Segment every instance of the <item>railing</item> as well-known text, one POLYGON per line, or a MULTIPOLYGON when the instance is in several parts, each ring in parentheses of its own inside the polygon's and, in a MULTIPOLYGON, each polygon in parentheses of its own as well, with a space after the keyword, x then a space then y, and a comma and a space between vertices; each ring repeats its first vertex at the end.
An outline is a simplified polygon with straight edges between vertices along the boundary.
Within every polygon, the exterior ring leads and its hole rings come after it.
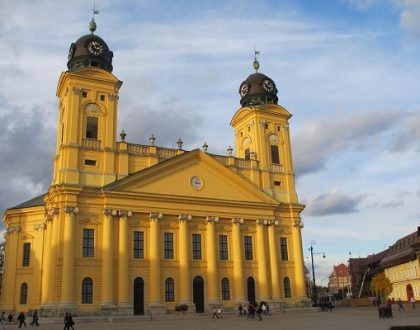
POLYGON ((161 148, 157 148, 157 154, 159 158, 161 158, 168 159, 173 157, 177 155, 178 152, 177 149, 161 148))
POLYGON ((270 164, 270 171, 275 172, 283 172, 284 170, 283 171, 283 166, 279 164, 270 164))
POLYGON ((148 146, 135 144, 128 144, 128 150, 130 154, 145 155, 149 154, 148 153, 148 146))
POLYGON ((101 147, 101 140, 91 139, 83 138, 82 141, 82 148, 88 149, 99 150, 101 147))
POLYGON ((221 163, 225 165, 228 165, 228 158, 227 156, 215 155, 211 155, 212 157, 221 163))
POLYGON ((238 167, 247 168, 251 168, 251 160, 248 160, 236 158, 235 161, 235 165, 238 167))

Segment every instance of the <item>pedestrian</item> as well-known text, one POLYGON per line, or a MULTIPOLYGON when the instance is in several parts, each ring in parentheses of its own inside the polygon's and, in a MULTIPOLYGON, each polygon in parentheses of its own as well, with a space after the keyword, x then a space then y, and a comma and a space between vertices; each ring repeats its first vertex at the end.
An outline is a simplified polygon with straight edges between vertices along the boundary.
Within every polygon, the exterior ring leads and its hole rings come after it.
POLYGON ((35 326, 33 325, 39 326, 39 324, 38 320, 39 320, 38 312, 36 309, 33 313, 32 318, 32 323, 31 321, 30 326, 35 326))
POLYGON ((259 319, 259 321, 262 321, 262 315, 261 317, 262 313, 262 309, 261 305, 257 307, 256 313, 259 319))
POLYGON ((217 313, 217 309, 215 305, 213 308, 212 320, 213 319, 218 318, 217 313))
POLYGON ((2 329, 5 330, 7 325, 6 322, 5 312, 4 311, 1 313, 0 320, 0 321, 2 325, 2 329))
POLYGON ((72 328, 70 329, 74 330, 74 327, 73 327, 75 323, 74 322, 72 316, 72 314, 70 313, 68 313, 68 324, 67 328, 69 329, 72 328))
POLYGON ((399 298, 397 302, 399 307, 399 310, 405 310, 405 308, 404 308, 402 300, 399 298))
POLYGON ((262 314, 265 316, 267 316, 267 307, 265 303, 264 302, 261 306, 262 314))
POLYGON ((9 323, 13 321, 13 316, 12 312, 9 312, 8 317, 8 321, 9 323))
POLYGON ((238 308, 239 312, 239 315, 237 316, 243 316, 243 307, 241 303, 238 308))
POLYGON ((217 309, 217 318, 220 319, 218 318, 222 319, 222 310, 220 305, 217 309))
POLYGON ((18 328, 21 328, 22 324, 26 327, 25 319, 26 319, 25 315, 24 315, 23 311, 21 311, 17 318, 19 322, 18 328))
POLYGON ((414 296, 412 296, 410 300, 411 304, 413 309, 415 309, 415 306, 416 300, 414 296))
POLYGON ((392 302, 390 298, 389 298, 386 303, 386 307, 389 308, 393 307, 392 306, 392 302))

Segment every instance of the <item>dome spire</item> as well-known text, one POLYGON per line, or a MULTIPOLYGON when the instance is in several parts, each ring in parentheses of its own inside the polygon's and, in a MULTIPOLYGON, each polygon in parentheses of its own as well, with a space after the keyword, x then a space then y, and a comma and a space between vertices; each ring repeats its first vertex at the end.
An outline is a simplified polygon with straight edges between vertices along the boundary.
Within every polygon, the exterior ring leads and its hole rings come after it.
POLYGON ((99 10, 96 10, 95 6, 95 2, 94 5, 92 9, 93 13, 91 22, 89 24, 89 30, 90 30, 92 34, 96 31, 97 26, 95 20, 94 21, 94 16, 95 14, 99 14, 99 10))
POLYGON ((257 74, 258 72, 258 68, 259 70, 260 65, 257 59, 257 55, 261 54, 260 53, 260 51, 257 51, 255 48, 255 44, 254 47, 254 58, 253 67, 255 70, 257 74))

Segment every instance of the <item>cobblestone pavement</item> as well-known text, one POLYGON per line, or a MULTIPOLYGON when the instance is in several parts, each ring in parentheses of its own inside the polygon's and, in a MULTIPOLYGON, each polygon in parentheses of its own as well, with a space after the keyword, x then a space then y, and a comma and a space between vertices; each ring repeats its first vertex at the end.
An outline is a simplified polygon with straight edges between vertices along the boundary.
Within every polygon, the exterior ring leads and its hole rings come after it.
MULTIPOLYGON (((75 318, 75 330, 93 330, 97 329, 106 330, 124 330, 135 329, 156 330, 160 329, 183 330, 216 330, 220 329, 245 330, 251 329, 280 330, 321 329, 325 330, 340 329, 346 330, 351 329, 383 330, 388 329, 393 325, 420 325, 420 309, 406 308, 406 311, 399 311, 394 306, 394 317, 390 319, 379 319, 377 309, 373 307, 340 307, 331 312, 308 312, 278 313, 264 318, 261 322, 257 320, 248 320, 235 314, 224 314, 223 319, 213 320, 209 314, 172 315, 154 316, 152 322, 149 316, 129 317, 122 317, 109 319, 103 318, 75 318)), ((41 319, 39 329, 63 329, 63 323, 61 319, 41 319)), ((7 329, 17 329, 17 324, 7 325, 7 329)))

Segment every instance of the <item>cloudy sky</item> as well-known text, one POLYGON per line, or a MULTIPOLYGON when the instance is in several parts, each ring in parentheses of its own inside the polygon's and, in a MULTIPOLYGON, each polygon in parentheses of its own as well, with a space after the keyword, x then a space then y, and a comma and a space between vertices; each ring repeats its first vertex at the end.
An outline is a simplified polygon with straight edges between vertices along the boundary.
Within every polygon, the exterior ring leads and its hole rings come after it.
MULTIPOLYGON (((124 82, 120 95, 119 130, 126 129, 129 142, 146 143, 150 133, 156 134, 158 146, 175 147, 178 136, 184 140, 186 150, 200 147, 206 140, 212 153, 226 154, 227 146, 235 144, 230 119, 239 107, 238 85, 251 73, 254 45, 260 52, 261 70, 277 83, 279 102, 292 113, 291 130, 299 200, 307 206, 303 214, 304 227, 303 234, 305 261, 310 266, 308 247, 316 240, 315 252, 326 252, 327 258, 315 257, 319 279, 323 285, 333 265, 348 260, 350 250, 354 257, 380 252, 401 237, 414 231, 420 223, 420 92, 420 0, 229 0, 221 1, 95 0, 100 13, 96 18, 97 32, 114 52, 114 74, 124 82)), ((57 115, 56 85, 61 72, 66 70, 67 55, 70 44, 88 32, 92 3, 85 0, 60 1, 0 0, 0 211, 46 191, 51 179, 57 115)))

